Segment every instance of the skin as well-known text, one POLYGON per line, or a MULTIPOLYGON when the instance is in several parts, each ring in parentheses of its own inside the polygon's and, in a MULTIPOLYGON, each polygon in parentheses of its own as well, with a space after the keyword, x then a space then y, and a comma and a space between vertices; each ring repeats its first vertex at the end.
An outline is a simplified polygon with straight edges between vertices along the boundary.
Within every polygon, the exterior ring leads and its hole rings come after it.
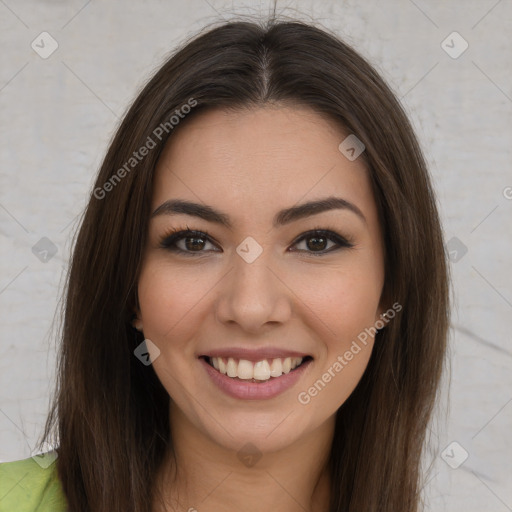
POLYGON ((156 215, 150 220, 148 240, 138 285, 139 303, 135 325, 161 350, 153 362, 154 370, 171 397, 170 417, 177 467, 169 455, 155 482, 163 487, 168 507, 153 510, 244 511, 278 510, 285 512, 328 511, 329 477, 326 465, 333 436, 336 412, 358 384, 366 368, 374 341, 373 337, 306 406, 297 400, 298 393, 309 389, 349 348, 360 333, 377 322, 387 307, 381 301, 385 275, 382 232, 368 174, 361 157, 351 162, 337 148, 345 136, 338 125, 307 108, 275 105, 232 112, 217 110, 204 112, 191 119, 169 140, 156 168, 152 201, 152 212, 169 199, 184 199, 211 206, 230 216, 232 229, 189 215, 156 215), (242 400, 227 396, 214 385, 197 357, 212 348, 235 346, 254 348, 274 346, 311 354, 313 361, 296 385, 274 398, 263 400, 242 400), (272 219, 278 210, 333 195, 346 199, 361 209, 366 221, 347 209, 336 209, 309 216, 277 228, 272 227, 272 219), (159 247, 171 228, 187 227, 208 233, 211 238, 198 247, 196 240, 181 240, 177 246, 192 253, 190 257, 159 247), (337 244, 327 240, 318 248, 310 238, 293 244, 304 233, 315 228, 333 230, 353 243, 354 247, 328 251, 337 244), (235 250, 248 235, 256 240, 264 252, 249 264, 235 250), (249 468, 236 455, 246 443, 253 443, 262 457, 249 468))

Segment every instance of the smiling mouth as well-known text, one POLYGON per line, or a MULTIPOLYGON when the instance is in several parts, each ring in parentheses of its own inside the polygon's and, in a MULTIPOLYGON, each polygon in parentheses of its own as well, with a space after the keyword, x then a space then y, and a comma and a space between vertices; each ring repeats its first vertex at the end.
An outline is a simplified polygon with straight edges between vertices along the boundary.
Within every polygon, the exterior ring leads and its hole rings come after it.
POLYGON ((294 371, 301 366, 312 359, 312 356, 300 357, 294 357, 267 359, 255 362, 242 359, 201 356, 208 364, 220 373, 235 380, 247 382, 260 383, 275 379, 294 371))

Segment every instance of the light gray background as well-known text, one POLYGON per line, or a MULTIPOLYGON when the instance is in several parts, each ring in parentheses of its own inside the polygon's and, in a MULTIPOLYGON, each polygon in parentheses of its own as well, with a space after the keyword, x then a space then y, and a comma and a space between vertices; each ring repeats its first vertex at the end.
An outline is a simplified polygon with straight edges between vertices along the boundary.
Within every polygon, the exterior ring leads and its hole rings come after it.
MULTIPOLYGON (((431 478, 424 492, 428 511, 512 511, 512 351, 511 347, 512 283, 512 180, 511 163, 512 61, 512 2, 507 0, 433 2, 432 0, 355 1, 318 1, 278 2, 277 11, 307 21, 311 17, 331 28, 365 55, 389 82, 408 110, 428 158, 438 196, 446 240, 453 259, 451 264, 455 299, 451 335, 451 382, 445 381, 444 400, 432 428, 431 478), (456 30, 470 47, 455 59, 444 50, 459 53, 464 42, 451 34, 456 30), (460 464, 467 451, 469 457, 455 470, 447 464, 460 464)), ((0 460, 6 461, 29 457, 44 423, 55 374, 55 339, 50 330, 60 295, 76 223, 109 140, 128 105, 147 78, 182 39, 192 35, 204 24, 236 14, 266 14, 271 7, 269 2, 175 1, 26 1, 0 0, 0 36, 2 52, 0 71, 1 146, 0 209, 0 310, 2 331, 0 350, 0 460), (40 34, 45 30, 58 42, 58 50, 45 60, 31 48, 32 40, 42 46, 40 34), (59 252, 45 263, 31 249, 43 236, 51 240, 59 252)))

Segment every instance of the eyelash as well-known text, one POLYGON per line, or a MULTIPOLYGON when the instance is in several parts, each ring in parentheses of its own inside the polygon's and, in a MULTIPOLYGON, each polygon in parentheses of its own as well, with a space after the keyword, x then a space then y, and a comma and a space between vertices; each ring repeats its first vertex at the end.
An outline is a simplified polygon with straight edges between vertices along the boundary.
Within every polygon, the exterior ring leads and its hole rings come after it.
MULTIPOLYGON (((163 236, 160 242, 159 247, 166 250, 187 256, 194 256, 206 252, 202 250, 198 251, 186 251, 176 247, 176 243, 183 239, 195 237, 205 239, 206 241, 214 244, 209 234, 206 232, 190 229, 187 224, 184 228, 175 228, 170 230, 163 236)), ((327 227, 316 227, 302 234, 291 245, 295 245, 314 236, 327 238, 328 240, 336 243, 339 246, 321 251, 306 251, 302 250, 298 251, 307 253, 313 256, 320 256, 345 248, 350 248, 354 247, 354 243, 348 238, 343 237, 334 231, 334 229, 327 227)))

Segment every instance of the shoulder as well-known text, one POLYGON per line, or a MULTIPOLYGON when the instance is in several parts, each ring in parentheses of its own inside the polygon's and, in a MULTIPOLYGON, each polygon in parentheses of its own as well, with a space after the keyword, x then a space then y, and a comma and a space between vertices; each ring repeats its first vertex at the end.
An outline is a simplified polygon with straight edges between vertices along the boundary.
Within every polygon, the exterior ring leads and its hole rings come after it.
POLYGON ((55 450, 29 458, 12 462, 0 463, 0 512, 67 512, 67 504, 57 472, 56 455, 55 450))

